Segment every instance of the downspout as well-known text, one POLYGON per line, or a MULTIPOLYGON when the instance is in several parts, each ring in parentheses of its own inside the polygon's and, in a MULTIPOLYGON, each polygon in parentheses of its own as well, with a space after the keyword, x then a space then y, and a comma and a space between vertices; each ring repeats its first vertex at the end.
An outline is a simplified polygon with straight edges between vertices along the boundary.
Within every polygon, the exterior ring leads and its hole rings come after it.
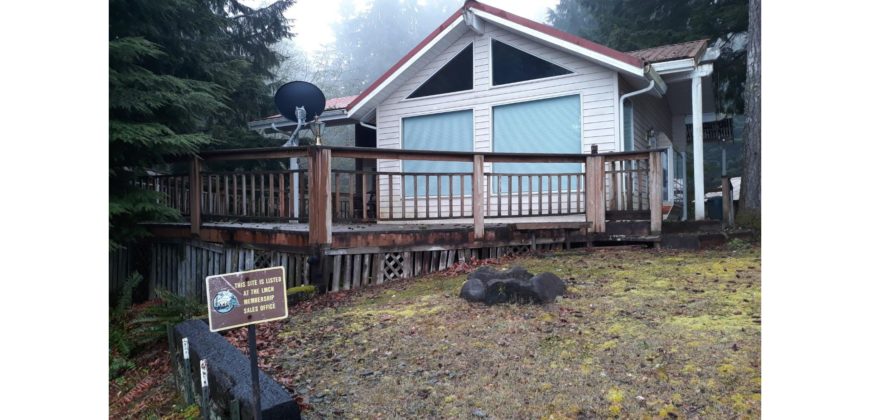
MULTIPOLYGON (((651 91, 655 86, 655 80, 650 80, 650 84, 645 88, 632 92, 627 93, 619 97, 618 114, 618 120, 619 122, 617 131, 618 135, 617 141, 618 151, 624 151, 624 134, 624 104, 626 99, 651 91)), ((618 177, 618 190, 622 193, 617 197, 618 203, 618 207, 621 208, 625 205, 627 199, 624 195, 626 191, 624 185, 627 181, 622 176, 618 177)))
POLYGON ((625 100, 631 97, 646 93, 650 91, 655 87, 656 81, 651 79, 648 87, 636 91, 630 92, 620 96, 619 101, 618 117, 619 123, 618 131, 619 135, 617 142, 620 145, 619 150, 624 151, 624 120, 623 122, 624 114, 624 106, 625 100))

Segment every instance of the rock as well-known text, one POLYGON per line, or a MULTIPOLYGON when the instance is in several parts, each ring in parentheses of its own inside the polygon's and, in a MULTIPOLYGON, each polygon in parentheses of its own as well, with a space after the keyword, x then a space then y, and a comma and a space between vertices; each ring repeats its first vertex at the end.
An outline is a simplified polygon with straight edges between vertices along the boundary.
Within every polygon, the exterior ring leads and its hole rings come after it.
POLYGON ((506 271, 501 271, 485 266, 470 274, 460 292, 460 297, 472 302, 483 302, 489 304, 513 302, 524 303, 528 302, 541 303, 551 303, 559 296, 563 295, 566 289, 564 281, 552 273, 544 273, 534 276, 523 267, 513 267, 506 271))
POLYGON ((484 411, 480 409, 475 409, 472 411, 472 415, 476 417, 483 418, 487 417, 487 413, 484 411))

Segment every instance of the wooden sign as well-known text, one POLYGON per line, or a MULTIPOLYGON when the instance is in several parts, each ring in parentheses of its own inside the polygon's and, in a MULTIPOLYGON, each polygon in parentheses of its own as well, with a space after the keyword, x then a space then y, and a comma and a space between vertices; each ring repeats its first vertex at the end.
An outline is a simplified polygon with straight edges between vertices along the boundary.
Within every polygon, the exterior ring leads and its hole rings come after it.
POLYGON ((206 284, 209 322, 210 330, 214 332, 254 324, 283 319, 288 316, 286 296, 286 284, 284 267, 273 267, 269 268, 216 275, 207 277, 206 284))

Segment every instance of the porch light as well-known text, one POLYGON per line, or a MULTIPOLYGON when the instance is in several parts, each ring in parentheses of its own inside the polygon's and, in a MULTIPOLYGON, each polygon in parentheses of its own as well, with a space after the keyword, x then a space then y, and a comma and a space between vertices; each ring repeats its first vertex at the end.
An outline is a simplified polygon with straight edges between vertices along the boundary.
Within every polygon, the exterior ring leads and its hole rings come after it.
POLYGON ((322 145, 321 137, 323 129, 326 124, 320 121, 319 116, 315 116, 314 120, 311 122, 310 127, 315 137, 315 145, 322 145))

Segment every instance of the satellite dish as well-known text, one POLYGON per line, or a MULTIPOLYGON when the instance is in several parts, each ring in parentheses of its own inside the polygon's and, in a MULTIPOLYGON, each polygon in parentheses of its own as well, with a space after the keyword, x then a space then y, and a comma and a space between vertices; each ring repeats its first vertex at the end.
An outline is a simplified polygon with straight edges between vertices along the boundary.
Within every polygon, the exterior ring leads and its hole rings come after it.
POLYGON ((320 115, 325 109, 326 99, 322 91, 316 85, 302 81, 294 81, 285 84, 280 87, 275 94, 274 98, 276 106, 281 115, 291 121, 298 122, 297 115, 297 108, 304 107, 305 111, 304 123, 312 121, 315 117, 320 115))

